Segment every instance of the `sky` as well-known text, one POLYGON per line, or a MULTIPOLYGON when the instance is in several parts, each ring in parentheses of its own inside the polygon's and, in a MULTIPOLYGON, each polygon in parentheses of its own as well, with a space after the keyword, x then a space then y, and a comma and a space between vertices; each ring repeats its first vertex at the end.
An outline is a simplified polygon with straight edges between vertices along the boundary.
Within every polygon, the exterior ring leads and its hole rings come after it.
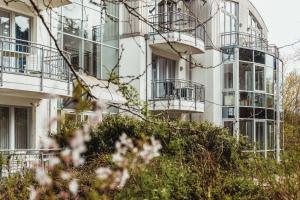
MULTIPOLYGON (((255 6, 261 15, 265 22, 269 30, 268 37, 270 44, 275 44, 280 47, 294 42, 300 40, 300 0, 250 0, 255 6)), ((285 48, 280 50, 281 55, 284 57, 289 57, 288 62, 285 67, 285 72, 296 70, 300 72, 300 61, 294 62, 293 55, 296 49, 300 49, 300 43, 291 47, 285 48)))

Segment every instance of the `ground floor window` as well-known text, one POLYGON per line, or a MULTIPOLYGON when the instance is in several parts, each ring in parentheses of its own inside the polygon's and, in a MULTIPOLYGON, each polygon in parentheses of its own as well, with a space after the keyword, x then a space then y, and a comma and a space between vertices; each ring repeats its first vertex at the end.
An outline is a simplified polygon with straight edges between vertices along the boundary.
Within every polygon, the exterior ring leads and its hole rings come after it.
POLYGON ((23 107, 4 106, 0 106, 0 149, 27 149, 31 147, 31 133, 30 135, 31 129, 31 119, 32 113, 31 108, 23 107))

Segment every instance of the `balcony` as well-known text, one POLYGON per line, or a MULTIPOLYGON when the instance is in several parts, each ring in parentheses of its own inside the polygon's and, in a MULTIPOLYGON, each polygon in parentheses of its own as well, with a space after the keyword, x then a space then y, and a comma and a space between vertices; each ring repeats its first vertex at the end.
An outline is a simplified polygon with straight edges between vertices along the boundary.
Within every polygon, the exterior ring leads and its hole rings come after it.
MULTIPOLYGON (((25 97, 40 98, 46 98, 50 96, 70 96, 72 84, 70 80, 70 73, 69 68, 60 53, 54 48, 28 41, 11 38, 0 36, 0 90, 2 94, 16 95, 25 97)), ((64 52, 68 59, 70 54, 64 52)))
POLYGON ((205 89, 203 85, 183 80, 178 80, 160 80, 152 82, 152 92, 151 107, 150 109, 154 111, 162 111, 169 110, 167 111, 192 112, 200 113, 204 112, 205 93, 205 89))
POLYGON ((234 32, 230 33, 223 33, 221 36, 221 48, 242 47, 254 49, 268 53, 275 56, 279 56, 278 48, 274 45, 269 44, 267 39, 246 33, 237 32, 234 32))
POLYGON ((21 150, 0 150, 0 178, 6 177, 10 175, 15 173, 19 173, 23 174, 26 170, 31 169, 38 163, 45 167, 50 164, 49 163, 49 159, 59 154, 60 150, 58 148, 57 150, 51 149, 48 150, 44 149, 39 150, 35 149, 27 149, 23 150, 19 149, 21 150))
POLYGON ((151 46, 165 51, 172 52, 177 54, 178 52, 186 54, 195 54, 204 53, 205 49, 204 40, 205 42, 205 31, 204 26, 201 26, 196 18, 188 14, 181 12, 170 12, 166 13, 160 13, 150 16, 149 20, 152 26, 152 31, 150 31, 150 41, 152 42, 151 46))

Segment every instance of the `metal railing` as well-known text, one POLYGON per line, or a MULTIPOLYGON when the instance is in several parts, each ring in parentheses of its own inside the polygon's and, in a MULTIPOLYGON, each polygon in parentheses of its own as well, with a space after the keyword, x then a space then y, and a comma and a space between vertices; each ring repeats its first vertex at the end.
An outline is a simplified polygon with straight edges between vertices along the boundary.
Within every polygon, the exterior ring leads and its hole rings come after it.
POLYGON ((32 169, 36 164, 39 164, 44 167, 48 166, 49 162, 49 159, 54 156, 59 154, 60 150, 61 149, 19 149, 17 150, 0 150, 0 178, 9 176, 10 174, 19 173, 23 174, 28 170, 32 169))
POLYGON ((248 33, 238 32, 228 32, 230 33, 225 33, 221 34, 221 47, 229 47, 236 46, 250 48, 259 50, 264 51, 273 55, 277 56, 279 55, 278 48, 274 45, 269 44, 267 39, 253 35, 248 33))
POLYGON ((156 14, 149 17, 149 20, 153 26, 151 31, 150 32, 151 34, 155 34, 159 33, 161 34, 166 33, 177 32, 181 35, 182 34, 187 34, 192 36, 195 37, 195 40, 199 38, 200 39, 204 41, 205 41, 205 27, 198 21, 196 17, 193 16, 183 12, 173 12, 175 11, 166 13, 165 12, 156 14))
MULTIPOLYGON (((14 73, 35 76, 39 77, 64 81, 68 81, 70 74, 69 68, 67 64, 57 49, 47 46, 29 41, 12 38, 8 37, 0 36, 0 67, 1 73, 14 73)), ((70 60, 70 54, 64 51, 64 55, 70 60)))
POLYGON ((176 79, 169 79, 165 80, 158 80, 152 81, 152 100, 182 100, 196 102, 204 102, 205 100, 205 89, 204 85, 203 85, 189 81, 182 80, 176 79))

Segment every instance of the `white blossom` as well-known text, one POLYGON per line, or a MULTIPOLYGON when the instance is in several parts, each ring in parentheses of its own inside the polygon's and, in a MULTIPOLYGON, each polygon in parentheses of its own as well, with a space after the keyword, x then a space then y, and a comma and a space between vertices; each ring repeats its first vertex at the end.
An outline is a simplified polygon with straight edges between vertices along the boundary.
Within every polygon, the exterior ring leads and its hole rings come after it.
POLYGON ((101 167, 96 170, 96 174, 98 179, 103 180, 107 179, 112 173, 112 170, 109 168, 105 167, 101 167))
POLYGON ((53 167, 59 164, 60 162, 59 158, 54 156, 55 157, 50 157, 49 160, 49 166, 52 167, 53 167))
POLYGON ((29 200, 35 200, 38 194, 38 193, 33 186, 30 186, 28 189, 30 193, 29 198, 29 200))
POLYGON ((122 189, 125 185, 130 176, 129 175, 129 174, 127 169, 124 169, 120 178, 120 179, 119 183, 118 188, 122 189))
POLYGON ((48 176, 47 172, 44 168, 40 167, 37 167, 36 170, 36 179, 40 185, 44 186, 46 185, 50 185, 52 182, 51 178, 48 176))
POLYGON ((120 167, 121 165, 122 167, 122 163, 123 164, 125 159, 121 154, 117 152, 116 154, 115 152, 112 156, 112 160, 116 165, 120 167))
POLYGON ((58 148, 58 145, 55 140, 47 136, 43 136, 41 139, 41 146, 45 149, 54 149, 58 148))
POLYGON ((154 158, 159 156, 160 155, 159 151, 162 147, 159 141, 157 140, 152 136, 151 139, 151 144, 144 143, 146 144, 143 145, 143 149, 139 154, 139 155, 145 162, 147 164, 154 158))
POLYGON ((60 175, 60 177, 64 180, 69 180, 71 178, 71 174, 67 172, 63 171, 62 171, 60 175))
POLYGON ((67 148, 62 151, 61 152, 61 156, 65 158, 65 157, 69 157, 71 154, 71 149, 67 148))
POLYGON ((72 152, 72 160, 75 167, 79 166, 85 163, 83 162, 85 161, 84 158, 81 157, 81 151, 77 149, 74 149, 72 152))
POLYGON ((74 180, 70 181, 69 185, 69 189, 72 194, 75 195, 77 194, 78 190, 78 183, 77 179, 72 179, 74 180))

